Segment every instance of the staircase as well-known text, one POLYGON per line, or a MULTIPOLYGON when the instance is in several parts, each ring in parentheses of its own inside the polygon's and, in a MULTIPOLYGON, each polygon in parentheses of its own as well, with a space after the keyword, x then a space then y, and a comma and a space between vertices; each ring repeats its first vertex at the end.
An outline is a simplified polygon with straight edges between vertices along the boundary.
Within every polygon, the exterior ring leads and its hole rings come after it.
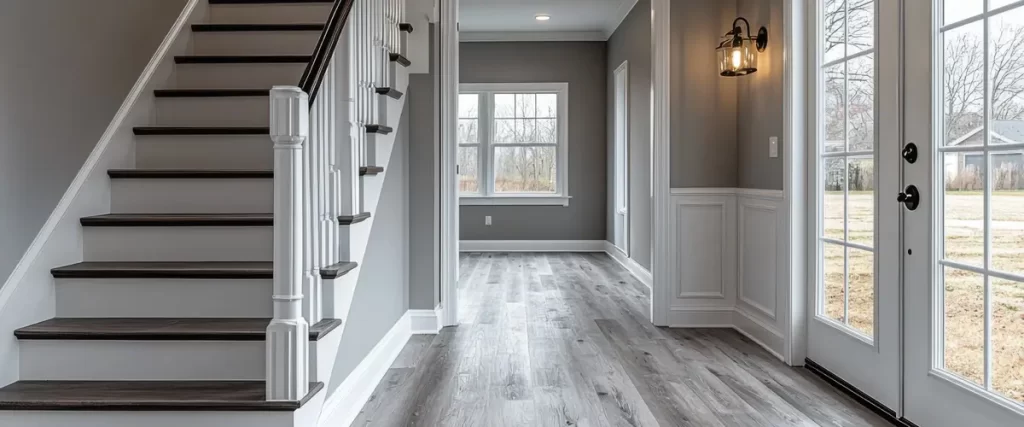
POLYGON ((404 3, 394 0, 191 0, 155 60, 140 92, 109 136, 109 143, 87 167, 69 209, 109 198, 108 210, 80 218, 74 232, 58 227, 52 233, 77 233, 79 246, 64 249, 82 262, 51 266, 52 283, 46 284, 52 318, 21 325, 12 333, 17 340, 18 360, 19 380, 0 389, 0 426, 78 427, 143 426, 151 427, 308 426, 323 424, 328 382, 357 280, 401 113, 408 79, 402 47, 412 27, 403 23, 404 3), (87 172, 91 164, 123 166, 106 169, 102 180, 87 172))

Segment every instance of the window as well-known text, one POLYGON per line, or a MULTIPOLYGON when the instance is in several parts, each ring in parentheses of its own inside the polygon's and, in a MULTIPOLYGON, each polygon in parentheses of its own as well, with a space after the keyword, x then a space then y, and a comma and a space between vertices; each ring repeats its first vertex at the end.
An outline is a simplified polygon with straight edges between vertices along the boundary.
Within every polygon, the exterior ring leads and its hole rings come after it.
POLYGON ((875 209, 876 203, 875 180, 876 133, 875 114, 875 0, 822 0, 823 12, 820 30, 823 37, 819 42, 818 78, 821 86, 818 103, 821 120, 818 127, 818 201, 819 205, 818 256, 819 265, 817 315, 842 329, 872 340, 875 334, 875 209))
POLYGON ((564 83, 538 84, 462 84, 458 108, 459 117, 458 150, 460 194, 460 204, 465 205, 568 205, 568 152, 567 117, 568 85, 564 83))

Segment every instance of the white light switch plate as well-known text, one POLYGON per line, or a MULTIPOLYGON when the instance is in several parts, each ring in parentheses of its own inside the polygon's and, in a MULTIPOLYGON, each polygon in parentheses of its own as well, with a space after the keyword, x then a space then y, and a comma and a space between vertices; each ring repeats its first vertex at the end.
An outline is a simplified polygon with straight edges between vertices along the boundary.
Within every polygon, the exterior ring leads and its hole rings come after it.
POLYGON ((776 158, 779 156, 778 151, 779 147, 778 146, 778 137, 770 137, 769 142, 769 154, 770 158, 776 158))
POLYGON ((485 216, 485 225, 488 226, 492 225, 492 217, 490 216, 485 216))

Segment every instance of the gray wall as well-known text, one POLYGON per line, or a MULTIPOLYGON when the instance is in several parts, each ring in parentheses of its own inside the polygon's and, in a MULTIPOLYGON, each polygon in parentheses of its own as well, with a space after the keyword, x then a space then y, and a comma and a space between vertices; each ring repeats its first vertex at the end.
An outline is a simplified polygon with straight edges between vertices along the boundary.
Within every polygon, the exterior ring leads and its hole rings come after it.
POLYGON ((715 47, 736 16, 735 3, 716 0, 676 0, 671 4, 671 61, 671 184, 672 188, 697 187, 737 187, 737 79, 722 78, 718 75, 715 57, 715 47))
POLYGON ((784 80, 783 57, 783 0, 739 0, 739 15, 748 19, 754 32, 763 25, 768 28, 770 37, 767 50, 759 55, 758 72, 738 79, 738 180, 738 186, 743 188, 783 190, 784 171, 782 142, 783 124, 784 80), (780 137, 779 158, 769 158, 769 138, 773 136, 780 137))
POLYGON ((345 330, 332 376, 327 387, 328 393, 333 393, 370 351, 409 309, 409 260, 407 251, 409 238, 409 188, 406 173, 408 166, 409 127, 408 114, 404 114, 397 131, 396 139, 376 212, 366 253, 348 317, 346 321, 349 325, 345 330))
POLYGON ((606 168, 608 172, 607 187, 608 201, 606 213, 608 217, 606 232, 609 240, 613 240, 615 219, 614 200, 614 121, 614 72, 624 61, 628 61, 629 83, 628 87, 629 133, 629 254, 631 258, 645 268, 651 269, 651 238, 652 224, 650 177, 650 155, 651 143, 650 120, 651 68, 651 23, 650 0, 640 0, 607 42, 608 59, 607 66, 607 128, 608 140, 606 168))
POLYGON ((554 206, 463 206, 460 211, 460 240, 605 240, 607 209, 607 124, 607 72, 606 44, 602 42, 546 42, 542 43, 462 43, 460 53, 460 78, 462 83, 502 83, 569 82, 569 183, 571 200, 568 207, 554 206), (484 226, 484 218, 487 214, 493 217, 493 226, 484 226))
POLYGON ((429 74, 412 74, 406 94, 410 128, 416 130, 410 133, 409 158, 414 160, 409 162, 408 174, 410 218, 409 254, 410 258, 409 279, 410 284, 409 305, 411 309, 434 309, 440 301, 439 283, 440 209, 439 176, 440 154, 437 108, 437 62, 436 25, 430 25, 430 37, 431 61, 429 74))
POLYGON ((185 4, 185 0, 5 0, 0 5, 0 71, 0 237, 0 287, 6 280, 65 192, 185 4))

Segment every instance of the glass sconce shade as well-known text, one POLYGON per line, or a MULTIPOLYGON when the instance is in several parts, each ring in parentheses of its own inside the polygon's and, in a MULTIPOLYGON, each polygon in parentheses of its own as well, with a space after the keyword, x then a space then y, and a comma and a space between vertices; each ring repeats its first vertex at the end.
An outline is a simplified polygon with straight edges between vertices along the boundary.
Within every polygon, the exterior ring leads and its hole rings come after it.
POLYGON ((753 73, 757 71, 757 51, 749 41, 740 42, 740 46, 732 46, 731 42, 727 45, 717 48, 718 65, 720 76, 741 76, 753 73))

